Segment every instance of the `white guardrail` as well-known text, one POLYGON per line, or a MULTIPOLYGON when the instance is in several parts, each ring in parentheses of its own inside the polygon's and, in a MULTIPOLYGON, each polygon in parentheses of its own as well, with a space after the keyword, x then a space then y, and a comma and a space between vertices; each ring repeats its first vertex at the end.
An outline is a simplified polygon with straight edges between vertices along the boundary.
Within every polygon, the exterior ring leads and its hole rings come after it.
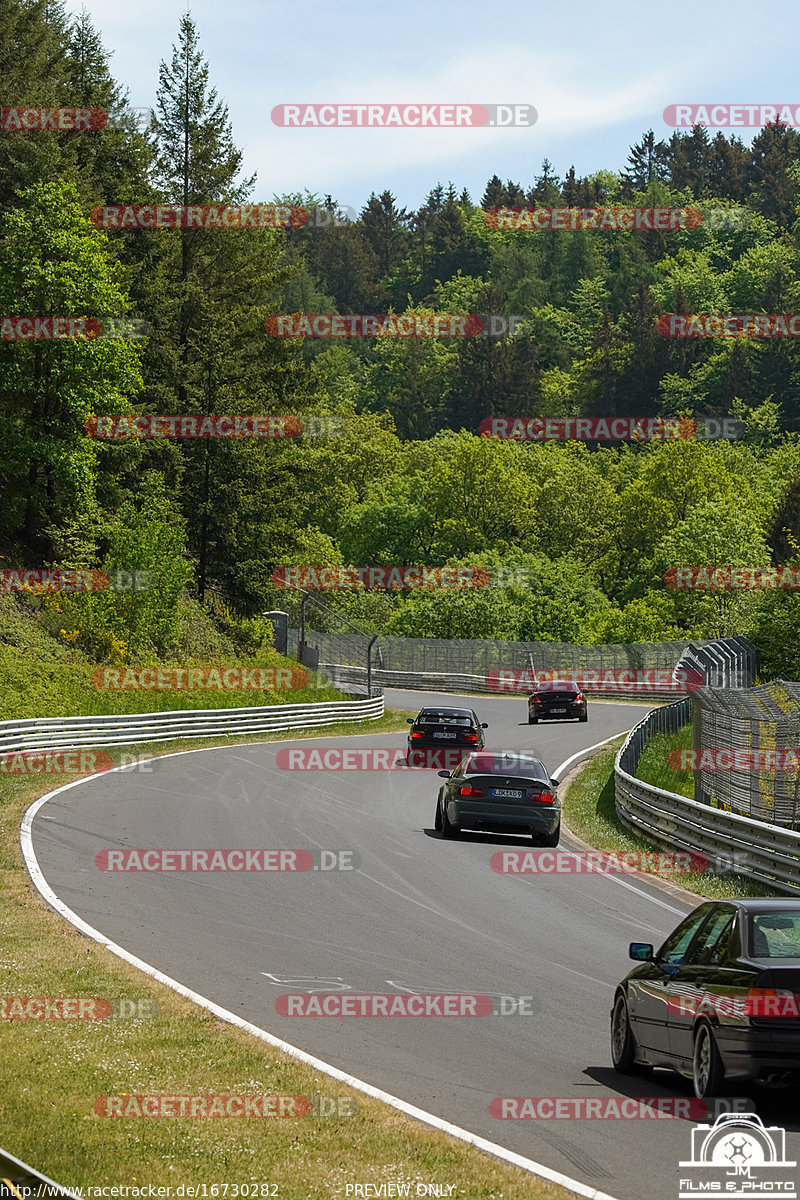
POLYGON ((684 849, 705 855, 710 860, 710 869, 758 880, 784 894, 800 894, 800 833, 725 811, 661 789, 637 779, 634 774, 644 745, 655 735, 680 728, 689 719, 690 701, 684 700, 652 712, 631 731, 615 759, 615 791, 617 816, 628 829, 667 849, 684 849))
MULTIPOLYGON (((446 673, 403 672, 373 667, 371 674, 372 687, 418 690, 446 693, 467 693, 510 696, 515 694, 523 699, 527 699, 527 690, 520 688, 517 692, 489 686, 485 675, 446 673)), ((619 687, 605 691, 593 688, 589 697, 600 699, 632 699, 641 698, 643 702, 675 699, 675 690, 659 691, 643 687, 638 689, 633 685, 626 689, 619 687)), ((336 686, 349 685, 363 685, 367 679, 365 667, 320 662, 318 670, 336 686)))
POLYGON ((376 720, 384 714, 384 698, 380 695, 370 699, 342 702, 338 701, 265 707, 231 708, 215 710, 181 710, 155 713, 52 718, 0 722, 0 754, 32 750, 57 750, 174 740, 180 738, 248 735, 261 732, 322 727, 339 723, 376 720))

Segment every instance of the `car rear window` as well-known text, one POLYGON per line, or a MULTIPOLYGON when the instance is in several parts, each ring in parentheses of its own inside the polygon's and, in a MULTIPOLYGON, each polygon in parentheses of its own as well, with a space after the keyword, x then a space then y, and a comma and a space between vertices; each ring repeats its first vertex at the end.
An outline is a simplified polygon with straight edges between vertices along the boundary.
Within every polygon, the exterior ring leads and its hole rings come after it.
POLYGON ((544 782, 549 782, 549 777, 545 768, 541 761, 533 756, 511 752, 507 753, 499 752, 486 752, 470 756, 466 767, 467 773, 476 773, 502 775, 517 775, 528 776, 544 782))
POLYGON ((800 912, 777 911, 751 914, 751 952, 755 958, 800 958, 800 912))
POLYGON ((443 713, 424 713, 419 716, 417 720, 417 724, 438 724, 455 725, 472 726, 473 722, 472 718, 465 714, 443 713))

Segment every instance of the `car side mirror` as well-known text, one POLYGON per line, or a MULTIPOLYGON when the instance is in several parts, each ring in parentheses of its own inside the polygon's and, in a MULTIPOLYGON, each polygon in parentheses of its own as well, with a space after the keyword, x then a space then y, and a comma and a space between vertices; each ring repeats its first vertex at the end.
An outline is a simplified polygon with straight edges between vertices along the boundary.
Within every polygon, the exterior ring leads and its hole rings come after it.
POLYGON ((437 772, 439 777, 447 779, 451 778, 451 774, 449 771, 441 770, 437 772))
POLYGON ((487 729, 488 727, 488 723, 482 723, 481 726, 482 729, 487 729))
POLYGON ((410 718, 408 718, 407 721, 408 724, 414 724, 414 719, 410 718))
POLYGON ((635 961, 646 962, 653 961, 654 949, 652 944, 632 942, 629 946, 629 957, 635 961))
POLYGON ((557 788, 559 785, 560 781, 551 778, 550 783, 553 788, 557 788))

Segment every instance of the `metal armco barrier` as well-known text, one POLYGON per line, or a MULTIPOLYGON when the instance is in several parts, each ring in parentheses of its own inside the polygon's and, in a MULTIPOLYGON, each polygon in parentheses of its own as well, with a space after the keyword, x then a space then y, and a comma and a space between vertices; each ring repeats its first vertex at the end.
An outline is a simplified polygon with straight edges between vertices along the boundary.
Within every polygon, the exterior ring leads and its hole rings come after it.
POLYGON ((800 833, 727 812, 648 784, 634 777, 642 750, 651 738, 661 733, 675 732, 691 719, 691 702, 688 698, 675 704, 653 711, 631 731, 615 759, 615 790, 617 815, 622 823, 633 832, 667 849, 682 849, 703 854, 710 860, 712 868, 756 879, 785 894, 800 895, 800 833))
POLYGON ((211 710, 188 710, 141 714, 82 717, 59 717, 28 721, 0 721, 0 754, 31 750, 56 750, 155 742, 191 737, 235 736, 261 732, 322 727, 338 723, 377 720, 384 714, 384 699, 382 695, 367 700, 211 710))
MULTIPOLYGON (((380 635, 372 657, 372 682, 378 686, 449 692, 460 691, 488 694, 514 694, 513 690, 490 685, 489 677, 503 671, 531 673, 554 671, 568 678, 581 671, 616 672, 699 672, 710 687, 727 689, 750 687, 755 678, 755 652, 749 642, 738 636, 707 643, 676 642, 583 646, 554 643, 486 641, 387 637, 380 635)), ((318 669, 335 684, 366 684, 365 658, 367 637, 305 630, 304 637, 318 654, 318 669)), ((617 685, 606 690, 592 687, 589 696, 638 698, 657 701, 675 699, 677 689, 659 691, 647 685, 626 687, 617 685)))

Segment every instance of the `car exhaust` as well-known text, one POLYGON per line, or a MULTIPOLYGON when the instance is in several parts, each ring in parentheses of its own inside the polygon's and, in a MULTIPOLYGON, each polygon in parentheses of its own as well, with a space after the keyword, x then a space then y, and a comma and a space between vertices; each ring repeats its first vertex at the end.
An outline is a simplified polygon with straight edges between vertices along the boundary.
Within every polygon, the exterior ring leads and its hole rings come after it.
POLYGON ((766 1075, 760 1081, 764 1087, 771 1088, 782 1088, 787 1086, 791 1083, 792 1077, 789 1071, 776 1071, 770 1072, 766 1075))

